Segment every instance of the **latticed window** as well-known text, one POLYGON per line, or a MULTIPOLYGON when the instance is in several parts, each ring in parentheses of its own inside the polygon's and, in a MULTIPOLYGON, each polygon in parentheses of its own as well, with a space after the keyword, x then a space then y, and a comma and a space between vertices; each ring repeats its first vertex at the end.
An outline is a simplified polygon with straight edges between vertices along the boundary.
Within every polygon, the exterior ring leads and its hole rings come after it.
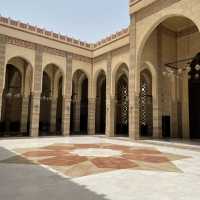
POLYGON ((120 89, 121 91, 121 118, 122 124, 128 124, 128 89, 127 84, 125 85, 126 84, 122 84, 120 89))
POLYGON ((148 115, 147 110, 147 101, 148 95, 147 97, 148 93, 147 86, 146 82, 144 82, 141 84, 141 88, 140 101, 140 121, 141 125, 145 125, 143 126, 147 125, 147 119, 148 115))
POLYGON ((118 85, 118 119, 122 125, 127 125, 128 123, 128 86, 127 81, 123 80, 125 79, 120 79, 118 85))
POLYGON ((146 81, 142 80, 141 83, 140 100, 140 124, 142 132, 141 134, 143 135, 147 135, 151 133, 152 132, 153 122, 153 113, 152 100, 152 96, 150 91, 149 90, 150 87, 146 81))

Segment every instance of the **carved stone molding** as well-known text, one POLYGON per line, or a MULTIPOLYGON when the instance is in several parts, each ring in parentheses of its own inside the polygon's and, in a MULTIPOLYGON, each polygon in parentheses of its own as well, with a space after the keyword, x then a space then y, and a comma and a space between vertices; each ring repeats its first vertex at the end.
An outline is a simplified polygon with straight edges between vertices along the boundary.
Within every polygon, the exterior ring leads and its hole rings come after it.
POLYGON ((5 65, 5 55, 7 39, 4 35, 0 35, 0 93, 4 92, 3 91, 4 73, 5 65))
MULTIPOLYGON (((30 42, 15 38, 9 36, 5 36, 6 38, 7 43, 13 45, 17 46, 34 50, 36 50, 38 45, 43 48, 43 52, 53 55, 64 57, 66 57, 66 54, 70 54, 72 55, 74 60, 76 60, 88 63, 92 63, 92 59, 87 57, 71 53, 61 50, 45 46, 30 42)), ((1 41, 1 36, 0 39, 1 41)))

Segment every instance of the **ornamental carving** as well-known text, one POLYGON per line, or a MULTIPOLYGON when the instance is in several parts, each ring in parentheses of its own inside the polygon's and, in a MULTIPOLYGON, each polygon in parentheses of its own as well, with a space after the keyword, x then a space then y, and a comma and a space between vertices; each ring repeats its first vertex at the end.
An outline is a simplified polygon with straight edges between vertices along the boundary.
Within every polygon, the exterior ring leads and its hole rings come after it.
MULTIPOLYGON (((36 50, 36 46, 38 46, 36 43, 34 43, 30 42, 15 38, 7 36, 5 36, 7 40, 7 43, 13 45, 17 46, 34 50, 36 50)), ((53 55, 64 57, 66 57, 66 54, 70 54, 68 52, 53 48, 41 45, 38 45, 43 47, 43 52, 53 55)), ((90 63, 92 63, 92 59, 87 57, 75 54, 71 54, 73 57, 73 59, 84 62, 92 64, 90 63)))

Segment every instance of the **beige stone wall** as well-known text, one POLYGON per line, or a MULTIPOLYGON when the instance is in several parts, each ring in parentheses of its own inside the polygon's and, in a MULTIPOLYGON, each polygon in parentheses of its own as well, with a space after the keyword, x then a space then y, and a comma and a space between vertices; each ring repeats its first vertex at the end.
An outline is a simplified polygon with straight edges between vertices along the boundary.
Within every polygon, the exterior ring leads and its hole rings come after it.
MULTIPOLYGON (((89 47, 62 42, 58 39, 49 38, 32 32, 0 23, 1 44, 1 71, 0 96, 1 98, 5 79, 5 68, 12 58, 17 57, 24 59, 29 64, 30 68, 23 83, 25 87, 24 96, 30 96, 30 87, 32 94, 31 119, 32 136, 37 136, 40 105, 40 97, 42 86, 42 75, 45 68, 48 64, 53 64, 60 69, 63 79, 63 90, 62 94, 64 98, 63 103, 63 133, 68 136, 69 132, 70 106, 71 96, 72 80, 74 73, 78 70, 82 70, 86 75, 88 79, 88 97, 89 103, 88 107, 89 115, 88 127, 90 134, 94 134, 95 114, 96 83, 98 75, 101 70, 105 71, 107 84, 106 93, 106 123, 106 134, 112 137, 114 133, 115 103, 115 84, 117 75, 117 71, 124 63, 127 67, 127 75, 129 78, 129 125, 130 136, 135 139, 139 137, 139 106, 140 84, 140 74, 141 70, 146 68, 152 73, 153 89, 152 88, 154 110, 153 117, 155 129, 155 137, 159 137, 161 129, 161 115, 170 115, 173 135, 175 137, 179 134, 177 130, 181 127, 182 130, 189 130, 188 107, 187 90, 187 77, 178 81, 176 77, 163 77, 162 72, 165 63, 175 61, 189 56, 193 56, 200 50, 200 33, 193 33, 192 35, 179 37, 171 31, 159 25, 167 18, 177 16, 182 16, 192 20, 200 30, 200 0, 173 0, 169 1, 163 0, 140 0, 132 2, 130 7, 131 21, 129 28, 119 33, 113 35, 97 44, 90 44, 89 47), (178 113, 178 104, 181 104, 181 112, 178 113), (29 76, 33 77, 31 79, 27 78, 29 76)), ((22 63, 12 63, 21 69, 22 76, 25 72, 21 68, 22 63)), ((55 91, 54 98, 58 94, 55 91)), ((22 115, 26 116, 25 110, 22 115)), ((0 106, 2 101, 0 97, 0 106)), ((25 104, 24 108, 28 107, 25 104)))

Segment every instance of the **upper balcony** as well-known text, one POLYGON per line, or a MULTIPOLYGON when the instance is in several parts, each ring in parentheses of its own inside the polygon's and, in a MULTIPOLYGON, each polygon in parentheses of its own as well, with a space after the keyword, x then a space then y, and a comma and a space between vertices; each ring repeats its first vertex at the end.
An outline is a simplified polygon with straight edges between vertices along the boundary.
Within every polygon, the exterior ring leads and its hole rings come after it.
POLYGON ((157 0, 129 0, 129 13, 132 14, 136 12, 145 7, 146 7, 156 1, 157 0))

